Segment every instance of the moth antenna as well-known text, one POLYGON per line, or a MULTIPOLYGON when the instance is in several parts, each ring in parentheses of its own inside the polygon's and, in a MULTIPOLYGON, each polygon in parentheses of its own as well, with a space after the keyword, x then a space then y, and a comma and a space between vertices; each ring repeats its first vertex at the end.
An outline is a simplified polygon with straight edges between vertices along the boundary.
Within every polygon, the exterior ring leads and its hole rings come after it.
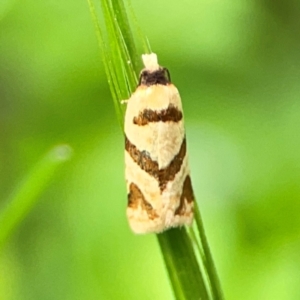
POLYGON ((169 80, 169 82, 171 82, 171 78, 169 70, 167 68, 163 68, 163 69, 167 74, 167 76, 169 80))

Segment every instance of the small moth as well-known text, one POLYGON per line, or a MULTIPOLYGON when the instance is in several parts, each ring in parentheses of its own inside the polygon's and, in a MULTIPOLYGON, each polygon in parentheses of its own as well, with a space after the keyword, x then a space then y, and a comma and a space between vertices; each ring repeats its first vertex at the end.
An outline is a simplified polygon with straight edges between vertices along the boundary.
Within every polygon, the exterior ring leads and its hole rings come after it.
POLYGON ((137 234, 150 233, 159 233, 171 227, 177 227, 185 224, 191 225, 193 218, 194 197, 192 187, 188 162, 186 141, 181 100, 177 88, 171 83, 168 69, 158 65, 156 53, 141 55, 145 67, 140 74, 138 87, 127 102, 127 107, 125 117, 125 173, 128 197, 127 215, 131 229, 137 234))

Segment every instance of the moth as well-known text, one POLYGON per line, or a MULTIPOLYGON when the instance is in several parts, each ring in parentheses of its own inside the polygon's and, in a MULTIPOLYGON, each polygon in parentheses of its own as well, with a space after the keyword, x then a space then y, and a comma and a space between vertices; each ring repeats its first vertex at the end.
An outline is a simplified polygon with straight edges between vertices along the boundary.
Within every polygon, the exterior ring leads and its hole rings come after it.
POLYGON ((178 89, 171 83, 169 69, 159 66, 156 53, 141 55, 145 67, 140 74, 138 86, 127 102, 125 118, 125 173, 128 198, 127 215, 130 226, 133 232, 140 234, 149 233, 159 233, 171 227, 186 225, 191 225, 193 218, 194 197, 188 163, 187 146, 183 118, 182 104, 178 89))

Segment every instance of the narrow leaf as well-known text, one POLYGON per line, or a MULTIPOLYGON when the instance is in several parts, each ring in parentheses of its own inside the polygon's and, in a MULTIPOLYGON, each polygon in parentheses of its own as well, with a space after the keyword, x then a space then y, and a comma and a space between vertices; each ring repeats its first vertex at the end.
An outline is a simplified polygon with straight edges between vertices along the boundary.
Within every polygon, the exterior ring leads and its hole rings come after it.
POLYGON ((61 145, 55 147, 46 154, 36 165, 15 190, 8 201, 5 208, 0 212, 0 249, 13 231, 31 210, 36 203, 40 195, 53 176, 54 172, 65 162, 71 157, 72 149, 66 145, 61 145))

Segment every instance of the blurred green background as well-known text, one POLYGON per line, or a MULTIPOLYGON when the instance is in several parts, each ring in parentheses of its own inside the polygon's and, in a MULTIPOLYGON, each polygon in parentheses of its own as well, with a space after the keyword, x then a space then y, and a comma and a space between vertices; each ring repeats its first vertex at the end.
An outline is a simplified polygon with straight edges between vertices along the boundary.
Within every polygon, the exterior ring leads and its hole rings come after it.
MULTIPOLYGON (((161 300, 172 299, 172 294, 155 235, 135 236, 129 231, 125 214, 126 198, 123 158, 123 137, 115 113, 104 71, 88 6, 85 1, 68 1, 0 0, 0 199, 2 208, 20 181, 45 152, 57 144, 68 143, 74 150, 74 157, 59 171, 34 208, 10 238, 0 256, 0 299, 10 300, 121 299, 154 299, 161 300)), ((161 65, 169 68, 173 81, 179 89, 183 100, 193 184, 224 291, 227 299, 300 299, 300 102, 299 76, 300 72, 300 2, 295 0, 228 1, 189 0, 185 1, 157 0, 147 1, 131 0, 141 27, 148 37, 153 51, 158 54, 161 65)))

